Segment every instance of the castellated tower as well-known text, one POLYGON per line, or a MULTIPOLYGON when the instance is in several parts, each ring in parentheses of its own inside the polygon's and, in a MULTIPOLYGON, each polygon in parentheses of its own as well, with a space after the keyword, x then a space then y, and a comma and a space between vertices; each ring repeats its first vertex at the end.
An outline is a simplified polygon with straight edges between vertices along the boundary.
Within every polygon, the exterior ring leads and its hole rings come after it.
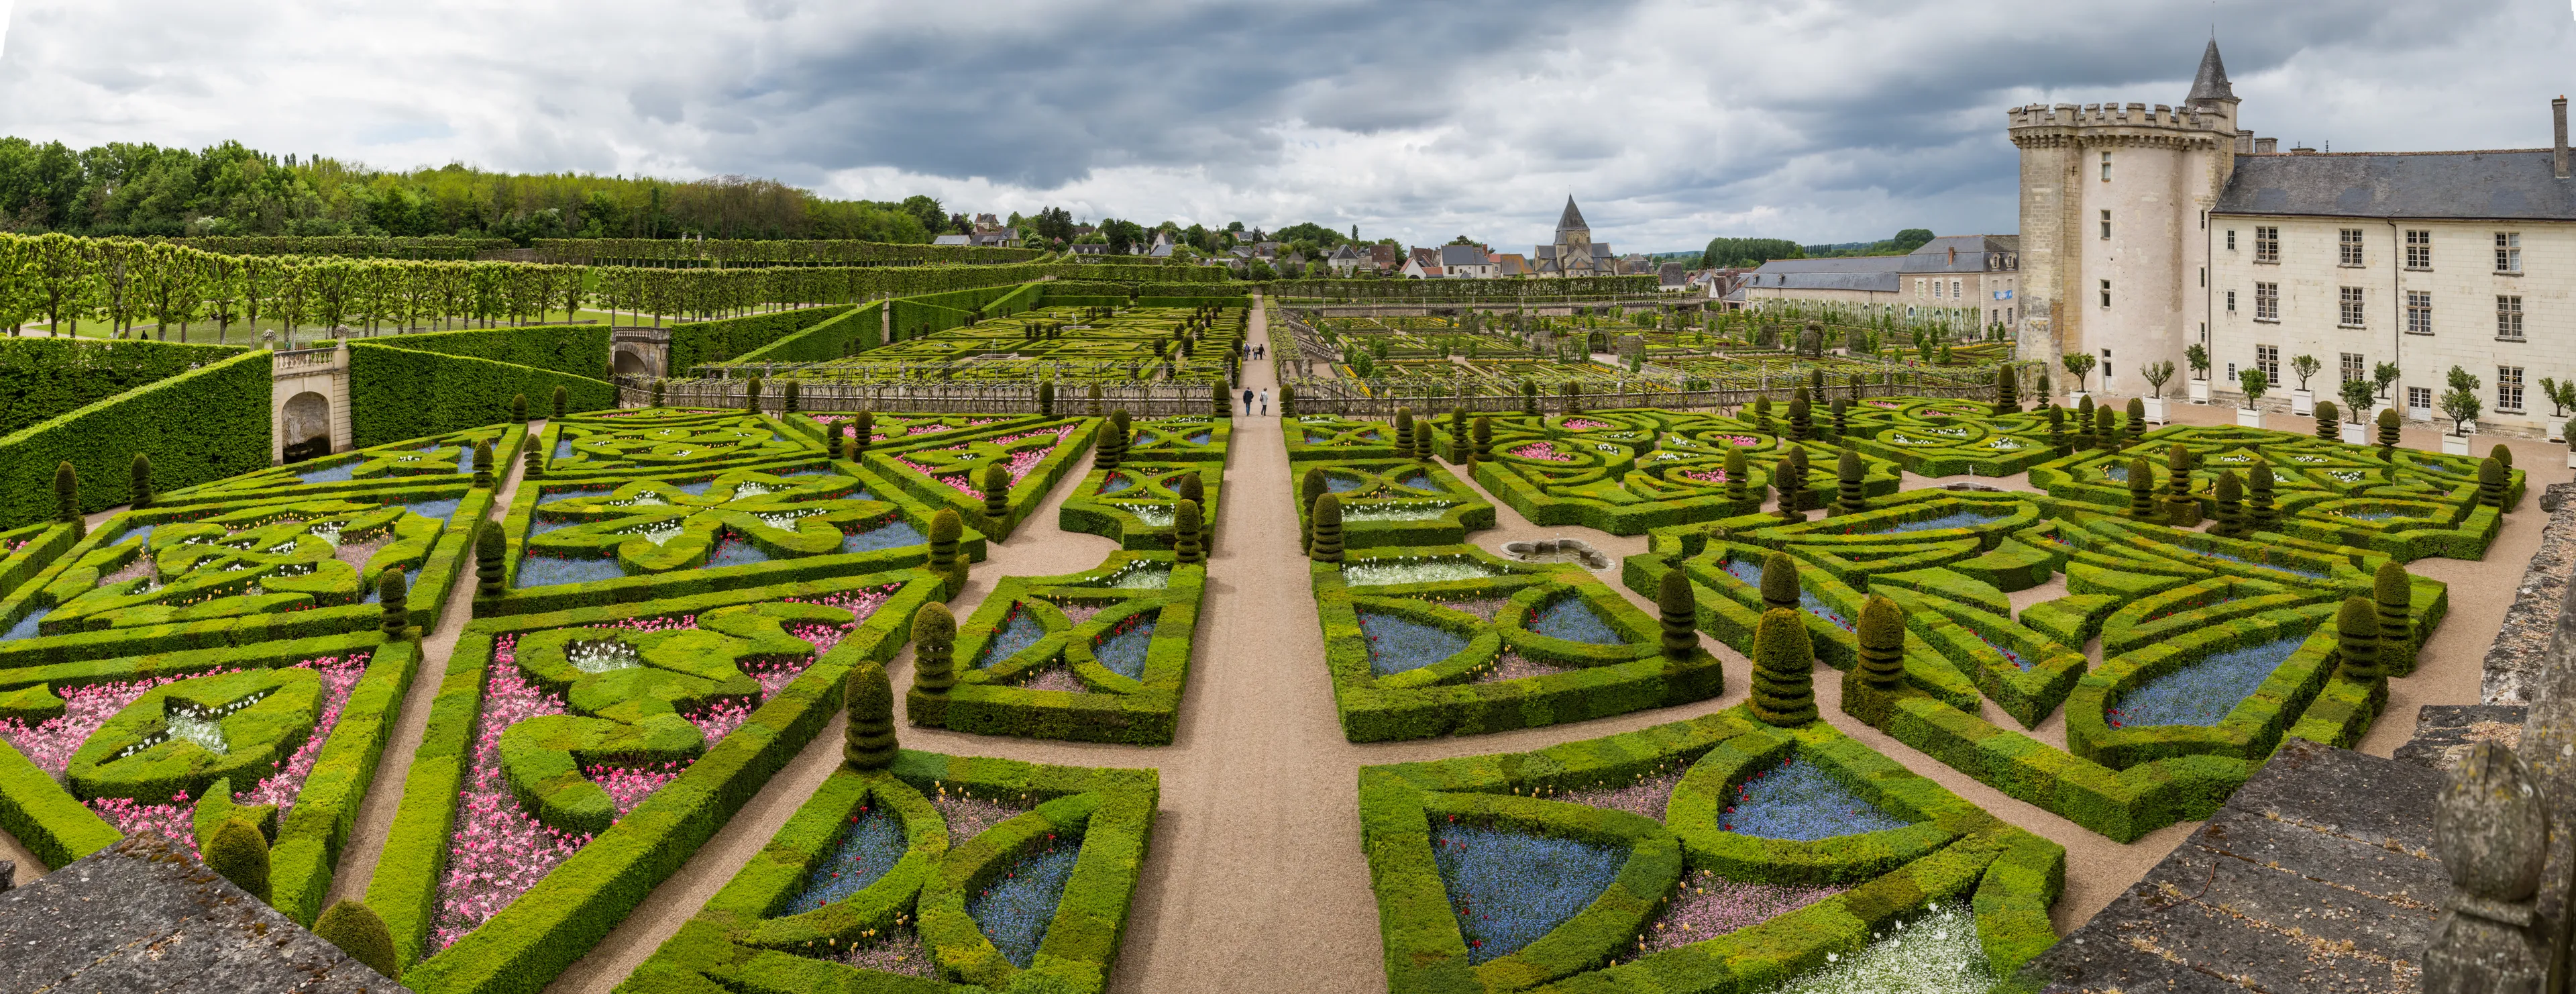
POLYGON ((2147 363, 2165 359, 2175 363, 2177 384, 2189 376, 2183 349, 2206 335, 2206 268, 2209 260, 2208 217, 2229 177, 2237 151, 2251 152, 2251 134, 2237 128, 2237 106, 2214 40, 2208 46, 2189 95, 2181 106, 2140 104, 2032 105, 2009 110, 2009 136, 2020 152, 2021 310, 2015 329, 2018 358, 2049 361, 2053 379, 2064 378, 2057 356, 2088 350, 2111 375, 2092 381, 2104 389, 2138 393, 2146 386, 2137 373, 2147 363))

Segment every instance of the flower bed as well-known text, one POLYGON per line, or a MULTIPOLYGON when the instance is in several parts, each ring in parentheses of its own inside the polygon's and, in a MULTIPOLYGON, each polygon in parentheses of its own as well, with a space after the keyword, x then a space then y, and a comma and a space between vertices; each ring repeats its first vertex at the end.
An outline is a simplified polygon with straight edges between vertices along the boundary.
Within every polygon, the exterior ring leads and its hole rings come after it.
POLYGON ((961 620, 955 652, 958 684, 940 693, 909 690, 907 713, 912 724, 962 731, 1078 740, 1162 744, 1170 741, 1189 667, 1205 576, 1205 564, 1178 564, 1169 552, 1119 552, 1094 570, 1054 577, 1002 577, 975 615, 961 620))

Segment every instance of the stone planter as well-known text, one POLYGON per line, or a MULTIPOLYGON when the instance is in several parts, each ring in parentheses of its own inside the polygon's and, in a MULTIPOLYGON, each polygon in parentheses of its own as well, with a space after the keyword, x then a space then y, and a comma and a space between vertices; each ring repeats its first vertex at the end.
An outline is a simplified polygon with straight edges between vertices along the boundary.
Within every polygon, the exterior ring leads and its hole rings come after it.
POLYGON ((2567 456, 2568 468, 2572 469, 2576 469, 2576 449, 2571 449, 2567 456))
POLYGON ((2210 386, 2207 380, 2193 380, 2188 383, 2188 399, 2195 404, 2208 404, 2210 399, 2210 386))
POLYGON ((2166 408, 2167 401, 2160 397, 2142 399, 2142 403, 2147 422, 2154 424, 2170 424, 2166 408))
POLYGON ((2250 408, 2238 408, 2236 412, 2236 424, 2241 427, 2258 428, 2264 427, 2264 414, 2260 409, 2250 408))
POLYGON ((2554 419, 2547 422, 2548 428, 2546 438, 2551 441, 2563 441, 2565 437, 2565 432, 2568 421, 2564 419, 2554 419))
POLYGON ((2340 441, 2346 444, 2363 445, 2372 444, 2373 424, 2361 424, 2345 423, 2340 426, 2340 441))
POLYGON ((2089 397, 2089 391, 2069 391, 2064 406, 2071 409, 2079 406, 2085 398, 2089 397))
POLYGON ((2471 441, 2469 435, 2462 435, 2444 434, 2441 441, 2443 453, 2447 455, 2468 456, 2471 451, 2471 441))
POLYGON ((2292 405, 2292 414, 2297 415, 2313 415, 2315 408, 2315 396, 2313 391, 2303 389, 2291 391, 2292 405))

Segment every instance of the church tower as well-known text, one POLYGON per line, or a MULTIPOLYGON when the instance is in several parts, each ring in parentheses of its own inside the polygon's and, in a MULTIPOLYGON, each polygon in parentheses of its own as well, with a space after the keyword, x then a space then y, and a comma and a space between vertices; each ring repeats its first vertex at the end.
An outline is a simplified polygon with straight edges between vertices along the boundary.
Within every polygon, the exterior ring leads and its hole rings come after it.
POLYGON ((2186 99, 2178 106, 2144 104, 2032 105, 2008 110, 2008 134, 2020 153, 2021 289, 2015 333, 2017 358, 2049 362, 2053 382, 2066 378, 2057 357, 2082 351, 2094 355, 2104 375, 2091 381, 2098 387, 2136 393, 2145 386, 2137 371, 2158 360, 2174 362, 2177 385, 2190 376, 2183 349, 2207 336, 2209 213, 2233 170, 2235 154, 2252 151, 2250 131, 2239 131, 2236 99, 2214 39, 2208 44, 2186 99))

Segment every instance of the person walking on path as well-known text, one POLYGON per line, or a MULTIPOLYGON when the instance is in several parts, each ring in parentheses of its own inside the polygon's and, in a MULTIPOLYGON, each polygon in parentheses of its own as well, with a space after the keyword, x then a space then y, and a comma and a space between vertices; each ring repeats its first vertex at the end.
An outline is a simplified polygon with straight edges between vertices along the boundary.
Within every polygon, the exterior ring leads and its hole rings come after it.
POLYGON ((1260 412, 1260 416, 1267 417, 1270 398, 1270 393, 1269 389, 1265 387, 1259 392, 1260 412))
POLYGON ((1253 415, 1254 391, 1248 386, 1242 389, 1242 400, 1244 407, 1244 412, 1247 417, 1253 415))

